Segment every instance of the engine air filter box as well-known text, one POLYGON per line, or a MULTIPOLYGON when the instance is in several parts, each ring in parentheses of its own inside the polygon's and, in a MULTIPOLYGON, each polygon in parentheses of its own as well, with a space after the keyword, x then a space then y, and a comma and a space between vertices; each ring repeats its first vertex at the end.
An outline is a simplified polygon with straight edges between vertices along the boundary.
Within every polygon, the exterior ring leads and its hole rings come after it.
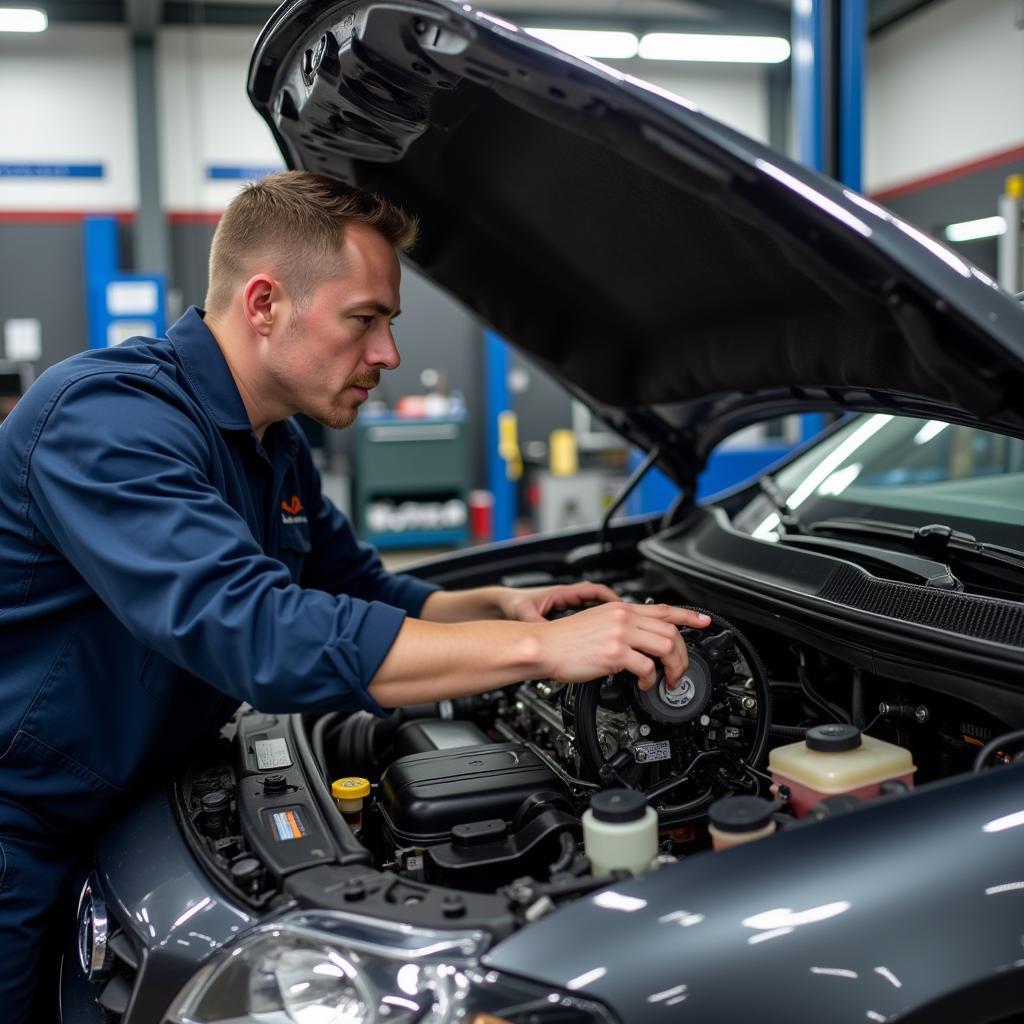
POLYGON ((424 846, 449 841, 454 825, 499 818, 510 824, 524 799, 541 790, 564 793, 564 786, 540 758, 523 745, 512 743, 489 744, 408 755, 393 761, 381 777, 381 798, 377 806, 384 823, 397 845, 424 846))

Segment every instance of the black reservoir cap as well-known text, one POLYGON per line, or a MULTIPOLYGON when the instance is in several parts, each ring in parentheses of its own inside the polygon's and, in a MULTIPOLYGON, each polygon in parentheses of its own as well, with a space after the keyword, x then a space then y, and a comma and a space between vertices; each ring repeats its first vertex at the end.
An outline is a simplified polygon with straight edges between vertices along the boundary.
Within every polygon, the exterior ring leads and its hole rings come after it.
POLYGON ((288 788, 286 777, 280 774, 270 774, 263 777, 263 784, 264 792, 268 794, 277 794, 286 792, 288 788))
POLYGON ((849 724, 832 723, 813 727, 807 730, 805 737, 806 744, 809 749, 824 752, 840 752, 856 749, 862 745, 861 732, 857 727, 849 724))
POLYGON ((634 790, 622 788, 617 788, 598 792, 591 798, 590 807, 596 820, 613 823, 626 823, 643 819, 647 806, 646 800, 642 794, 634 790))
POLYGON ((204 794, 201 798, 201 806, 204 812, 213 813, 228 812, 230 805, 230 799, 227 793, 222 790, 214 790, 204 794))
POLYGON ((772 820, 776 806, 770 801, 757 796, 733 796, 723 798, 711 804, 709 811, 710 823, 723 833, 745 833, 757 831, 768 825, 772 820))

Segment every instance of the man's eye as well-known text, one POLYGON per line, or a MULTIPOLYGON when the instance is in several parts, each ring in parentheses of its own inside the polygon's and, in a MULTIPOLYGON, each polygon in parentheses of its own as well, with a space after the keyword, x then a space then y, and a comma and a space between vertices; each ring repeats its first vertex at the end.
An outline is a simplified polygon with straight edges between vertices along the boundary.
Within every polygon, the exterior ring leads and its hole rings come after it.
POLYGON ((354 318, 358 321, 365 326, 369 326, 373 321, 374 318, 373 315, 355 315, 354 318))

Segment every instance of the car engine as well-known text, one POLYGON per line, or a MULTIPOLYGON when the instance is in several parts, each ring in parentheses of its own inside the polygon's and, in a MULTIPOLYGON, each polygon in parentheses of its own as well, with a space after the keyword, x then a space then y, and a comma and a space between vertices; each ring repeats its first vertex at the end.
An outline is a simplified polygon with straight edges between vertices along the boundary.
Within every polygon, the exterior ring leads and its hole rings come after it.
MULTIPOLYGON (((914 785, 968 771, 980 748, 1006 730, 1006 723, 972 702, 921 686, 864 672, 809 640, 799 642, 756 623, 729 621, 712 611, 708 629, 681 629, 690 665, 680 685, 668 690, 663 680, 644 693, 627 673, 572 686, 537 678, 471 697, 402 709, 386 719, 360 712, 299 717, 245 713, 236 720, 231 749, 224 739, 179 782, 176 803, 194 850, 233 894, 260 908, 291 899, 321 906, 349 906, 352 899, 375 898, 375 909, 410 921, 414 905, 424 920, 502 918, 501 931, 526 923, 563 901, 607 885, 623 872, 594 871, 583 823, 597 793, 636 793, 656 815, 656 849, 645 869, 656 869, 712 847, 714 808, 735 797, 760 797, 771 830, 804 827, 877 799, 898 799, 914 785), (866 787, 852 784, 811 790, 770 766, 768 752, 810 746, 809 732, 823 729, 837 741, 876 744, 905 758, 906 766, 866 787)), ((692 604, 641 572, 614 581, 621 600, 692 604)))

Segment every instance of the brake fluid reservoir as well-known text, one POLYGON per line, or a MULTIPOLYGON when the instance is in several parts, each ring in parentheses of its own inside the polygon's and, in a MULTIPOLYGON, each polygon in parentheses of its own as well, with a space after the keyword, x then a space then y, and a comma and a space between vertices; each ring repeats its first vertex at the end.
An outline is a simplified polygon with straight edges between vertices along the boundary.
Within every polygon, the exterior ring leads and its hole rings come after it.
POLYGON ((648 806, 643 795, 633 790, 623 788, 606 790, 593 795, 590 807, 582 816, 585 853, 591 862, 593 875, 601 875, 617 869, 626 869, 638 874, 648 869, 657 853, 658 821, 656 811, 648 806))
POLYGON ((801 817, 824 797, 847 794, 863 799, 875 798, 883 781, 897 779, 911 786, 915 768, 910 752, 902 747, 862 734, 855 726, 843 724, 829 724, 813 727, 806 732, 805 740, 775 748, 769 754, 769 769, 776 785, 784 785, 789 789, 791 806, 797 817, 801 817))
POLYGON ((332 796, 337 807, 353 830, 357 835, 361 828, 364 800, 370 795, 371 789, 369 781, 361 777, 345 777, 332 782, 332 796))

